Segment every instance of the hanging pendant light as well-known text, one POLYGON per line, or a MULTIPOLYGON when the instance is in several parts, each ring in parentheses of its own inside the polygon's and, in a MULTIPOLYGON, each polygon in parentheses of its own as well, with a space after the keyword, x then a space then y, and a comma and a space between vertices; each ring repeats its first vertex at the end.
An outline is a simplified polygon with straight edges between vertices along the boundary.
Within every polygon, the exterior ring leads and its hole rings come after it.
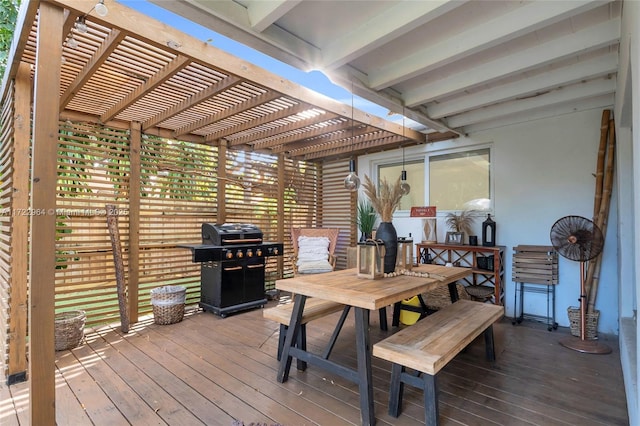
POLYGON ((357 191, 360 185, 360 180, 356 173, 355 168, 355 159, 351 158, 350 161, 350 172, 347 176, 344 181, 344 186, 346 190, 353 191, 357 191))
MULTIPOLYGON (((406 180, 407 180, 407 175, 406 170, 402 170, 401 175, 401 179, 400 188, 403 196, 409 194, 411 189, 410 186, 406 180)), ((404 152, 404 147, 403 150, 404 152)))
POLYGON ((108 14, 108 9, 104 3, 104 0, 99 0, 97 4, 94 7, 94 8, 96 12, 99 16, 104 17, 108 14))
MULTIPOLYGON (((351 157, 349 164, 349 168, 350 172, 346 177, 344 181, 344 185, 345 189, 353 192, 358 190, 360 186, 360 180, 356 173, 356 166, 355 159, 351 157)), ((352 100, 351 104, 352 110, 351 124, 352 128, 351 143, 352 152, 353 152, 354 136, 354 103, 353 84, 352 80, 352 100)))
MULTIPOLYGON (((402 164, 401 181, 400 188, 403 196, 410 194, 410 186, 407 181, 407 173, 405 169, 405 150, 403 145, 402 150, 402 164)), ((402 123, 403 127, 402 131, 403 133, 403 144, 405 137, 405 126, 404 105, 403 107, 403 118, 402 123)))
POLYGON ((88 29, 85 16, 82 16, 78 17, 76 22, 75 24, 75 28, 78 32, 83 34, 87 33, 88 29))
POLYGON ((73 35, 72 35, 67 39, 66 43, 67 47, 68 47, 71 49, 75 49, 78 47, 78 43, 75 39, 73 35))

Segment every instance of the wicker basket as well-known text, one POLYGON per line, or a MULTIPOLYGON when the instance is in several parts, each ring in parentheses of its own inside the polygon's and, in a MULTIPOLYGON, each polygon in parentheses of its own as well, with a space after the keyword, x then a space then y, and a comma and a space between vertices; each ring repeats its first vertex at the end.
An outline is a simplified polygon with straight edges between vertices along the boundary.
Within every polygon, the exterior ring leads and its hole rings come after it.
MULTIPOLYGON (((431 291, 422 294, 428 309, 433 310, 438 310, 442 308, 451 304, 451 300, 449 292, 448 286, 440 286, 435 289, 431 291)), ((469 300, 470 298, 464 289, 463 285, 459 283, 456 283, 456 287, 459 298, 469 300)))
POLYGON ((85 312, 80 310, 75 311, 62 312, 55 315, 55 350, 60 351, 74 348, 78 346, 84 337, 84 330, 86 318, 85 312))
POLYGON ((186 288, 183 286, 163 286, 151 290, 151 303, 153 307, 154 321, 156 324, 165 325, 177 323, 183 320, 186 294, 186 288))
MULTIPOLYGON (((592 340, 597 338, 597 328, 600 311, 595 309, 593 312, 587 312, 585 316, 585 339, 589 339, 592 340)), ((580 308, 570 307, 567 310, 570 323, 570 329, 572 336, 581 337, 581 317, 580 308)))

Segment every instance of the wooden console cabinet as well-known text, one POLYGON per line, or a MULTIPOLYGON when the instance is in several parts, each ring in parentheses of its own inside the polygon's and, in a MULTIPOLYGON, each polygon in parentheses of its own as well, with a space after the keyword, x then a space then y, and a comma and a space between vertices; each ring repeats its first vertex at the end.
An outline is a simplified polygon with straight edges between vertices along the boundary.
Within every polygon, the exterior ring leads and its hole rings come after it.
POLYGON ((498 305, 504 305, 504 256, 505 246, 492 246, 494 247, 451 244, 429 243, 416 243, 416 258, 418 263, 425 263, 444 264, 451 263, 455 266, 472 268, 472 274, 459 281, 464 285, 485 286, 494 287, 494 293, 491 301, 498 305))

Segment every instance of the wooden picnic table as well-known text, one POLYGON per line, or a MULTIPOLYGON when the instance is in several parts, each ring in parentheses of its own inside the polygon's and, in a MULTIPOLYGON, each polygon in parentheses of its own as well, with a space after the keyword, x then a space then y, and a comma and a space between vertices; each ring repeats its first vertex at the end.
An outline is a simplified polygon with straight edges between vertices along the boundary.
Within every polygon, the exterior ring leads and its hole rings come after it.
POLYGON ((471 273, 470 268, 450 267, 426 264, 416 267, 411 271, 421 276, 403 275, 374 280, 357 277, 356 269, 349 269, 320 274, 302 275, 276 281, 276 289, 294 293, 294 306, 285 341, 277 377, 278 382, 285 382, 288 378, 293 356, 311 365, 318 366, 359 385, 361 415, 362 425, 375 425, 375 420, 371 362, 371 348, 369 330, 369 311, 374 311, 395 304, 419 294, 433 290, 443 285, 452 284, 471 273), (295 346, 307 297, 315 297, 340 303, 350 306, 354 309, 357 356, 357 369, 355 370, 295 346))

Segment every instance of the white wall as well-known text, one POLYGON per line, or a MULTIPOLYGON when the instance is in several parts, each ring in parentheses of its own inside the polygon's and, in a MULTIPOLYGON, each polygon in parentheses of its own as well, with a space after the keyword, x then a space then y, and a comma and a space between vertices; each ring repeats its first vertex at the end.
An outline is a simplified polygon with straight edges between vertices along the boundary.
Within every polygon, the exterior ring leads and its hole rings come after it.
MULTIPOLYGON (((513 247, 521 244, 550 245, 549 232, 555 221, 566 215, 578 215, 591 219, 593 215, 596 161, 600 132, 601 110, 593 110, 486 131, 463 138, 414 147, 406 150, 407 159, 414 159, 429 151, 491 143, 493 148, 492 157, 494 180, 494 211, 492 216, 497 223, 496 244, 506 246, 505 259, 506 313, 512 317, 514 306, 514 285, 510 278, 513 247)), ((600 310, 599 332, 618 334, 617 214, 615 194, 612 200, 601 274, 601 284, 595 308, 600 310)), ((578 305, 580 283, 579 263, 559 258, 559 284, 556 290, 556 319, 560 326, 569 326, 566 307, 578 305)), ((382 161, 396 161, 401 158, 401 151, 359 157, 359 175, 375 176, 375 165, 382 161)), ((421 220, 409 218, 407 212, 397 212, 393 221, 400 237, 412 233, 414 240, 421 240, 421 220)), ((546 315, 546 299, 544 295, 527 293, 525 297, 525 312, 546 315)), ((443 213, 438 220, 438 241, 443 241, 446 230, 443 213)), ((476 223, 477 235, 481 235, 481 223, 487 216, 481 216, 476 223)))
POLYGON ((620 323, 620 357, 624 378, 630 424, 640 424, 640 393, 638 389, 638 381, 640 341, 637 337, 640 331, 640 325, 637 320, 635 311, 640 303, 640 256, 637 256, 640 238, 640 219, 636 213, 640 210, 640 195, 637 190, 640 179, 640 134, 636 129, 640 128, 640 119, 637 112, 640 108, 640 67, 639 63, 640 21, 640 3, 635 1, 624 1, 623 8, 617 92, 615 112, 618 138, 618 153, 619 163, 622 173, 618 176, 620 188, 620 257, 620 323))

